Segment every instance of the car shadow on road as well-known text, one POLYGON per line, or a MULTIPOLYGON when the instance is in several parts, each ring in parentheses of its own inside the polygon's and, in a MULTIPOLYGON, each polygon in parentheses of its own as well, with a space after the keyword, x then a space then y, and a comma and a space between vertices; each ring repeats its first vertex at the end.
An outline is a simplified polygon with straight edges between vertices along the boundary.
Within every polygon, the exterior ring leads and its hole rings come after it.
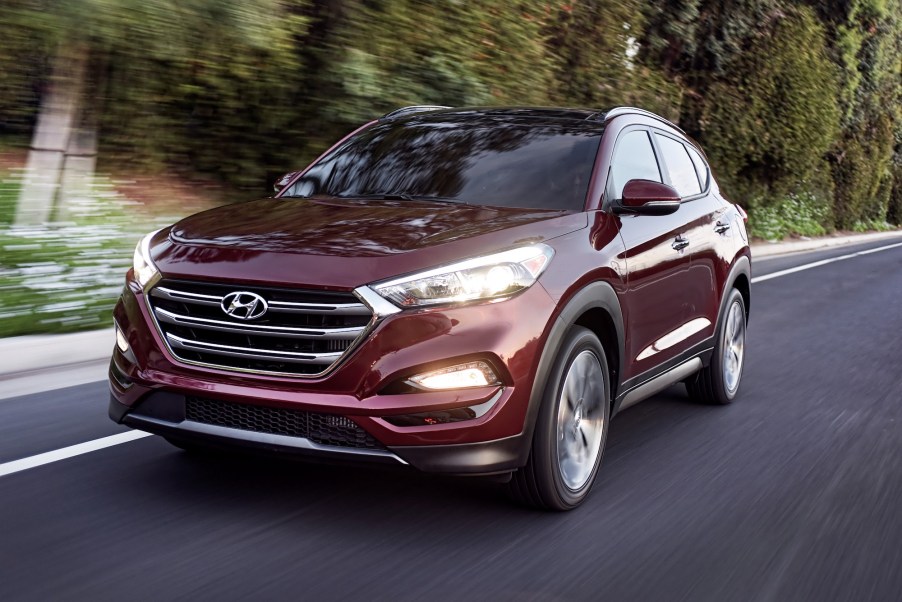
MULTIPOLYGON (((185 452, 171 447, 161 439, 154 442, 161 452, 140 471, 130 471, 128 476, 139 482, 143 502, 149 494, 165 504, 177 499, 182 507, 197 505, 207 512, 231 513, 241 508, 243 512, 290 515, 341 516, 346 523, 353 516, 390 518, 402 510, 408 521, 441 513, 449 521, 475 511, 496 516, 510 515, 513 507, 504 494, 504 486, 490 479, 469 477, 445 477, 423 474, 410 469, 397 469, 374 466, 319 464, 259 455, 185 452)), ((641 465, 649 440, 666 446, 668 438, 679 438, 682 423, 696 421, 718 409, 696 404, 687 398, 684 389, 676 387, 619 414, 611 423, 608 445, 600 475, 589 504, 601 500, 605 493, 599 490, 633 486, 622 482, 625 477, 622 469, 610 474, 605 469, 619 464, 641 465)), ((521 513, 538 514, 522 507, 521 513)), ((627 481, 642 477, 639 473, 627 481)))

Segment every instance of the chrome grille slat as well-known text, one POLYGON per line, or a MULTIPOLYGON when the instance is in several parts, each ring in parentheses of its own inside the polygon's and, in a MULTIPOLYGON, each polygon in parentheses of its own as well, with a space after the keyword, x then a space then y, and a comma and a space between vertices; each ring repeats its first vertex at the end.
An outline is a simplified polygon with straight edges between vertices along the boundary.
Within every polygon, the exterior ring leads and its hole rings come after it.
POLYGON ((163 298, 175 301, 187 301, 193 303, 215 306, 220 306, 223 297, 212 296, 210 295, 197 294, 181 291, 175 291, 159 286, 152 289, 151 296, 156 297, 163 298))
POLYGON ((287 352, 282 352, 275 350, 229 346, 189 340, 167 333, 166 336, 171 346, 181 349, 192 350, 201 350, 208 353, 233 357, 244 357, 274 359, 282 361, 305 364, 330 365, 342 355, 342 353, 314 354, 307 354, 287 352))
MULTIPOLYGON (((269 311, 291 313, 307 313, 337 315, 355 315, 368 316, 372 313, 363 303, 328 304, 269 301, 269 311)), ((153 289, 151 296, 177 301, 184 301, 211 306, 219 306, 222 300, 222 296, 199 294, 176 290, 158 286, 153 289)), ((236 287, 237 291, 241 287, 236 287)))
POLYGON ((287 376, 306 377, 319 376, 332 368, 365 336, 376 320, 369 305, 351 292, 315 291, 259 287, 248 285, 164 279, 151 289, 146 299, 154 321, 173 356, 181 362, 228 370, 287 376), (227 314, 222 307, 222 299, 236 291, 251 292, 265 298, 268 309, 264 314, 251 320, 243 320, 227 314))
POLYGON ((361 304, 350 304, 331 306, 317 305, 285 304, 274 302, 270 304, 269 311, 281 313, 297 313, 310 314, 333 315, 371 315, 371 311, 365 306, 361 304))
POLYGON ((333 329, 319 329, 315 330, 302 328, 266 326, 251 324, 238 324, 222 321, 181 315, 159 308, 154 308, 154 313, 159 321, 176 325, 193 326, 226 332, 232 332, 242 334, 252 331, 263 333, 273 336, 287 337, 314 338, 326 340, 355 340, 366 327, 360 327, 333 329))

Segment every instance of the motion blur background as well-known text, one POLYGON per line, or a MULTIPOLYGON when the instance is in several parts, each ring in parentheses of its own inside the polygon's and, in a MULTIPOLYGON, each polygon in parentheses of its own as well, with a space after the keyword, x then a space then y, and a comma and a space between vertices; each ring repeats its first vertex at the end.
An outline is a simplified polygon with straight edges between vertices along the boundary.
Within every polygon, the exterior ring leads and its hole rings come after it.
POLYGON ((850 230, 889 229, 902 223, 902 0, 673 0, 523 1, 195 0, 2 0, 0 7, 0 336, 105 327, 139 235, 189 213, 218 204, 267 195, 278 175, 302 167, 347 131, 392 109, 408 104, 487 105, 642 106, 672 119, 703 145, 726 195, 750 210, 752 234, 767 239, 850 230))

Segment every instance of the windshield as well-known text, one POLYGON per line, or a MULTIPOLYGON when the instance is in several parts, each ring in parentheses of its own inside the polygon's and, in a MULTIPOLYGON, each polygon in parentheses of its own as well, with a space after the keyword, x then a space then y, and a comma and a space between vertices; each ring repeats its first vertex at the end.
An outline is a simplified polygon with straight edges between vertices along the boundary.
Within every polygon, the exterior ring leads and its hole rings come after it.
POLYGON ((287 190, 283 196, 306 197, 318 196, 387 198, 397 200, 438 200, 478 205, 583 211, 590 177, 600 141, 602 124, 568 119, 538 119, 519 116, 497 115, 483 116, 478 119, 466 115, 451 114, 420 117, 377 124, 356 136, 321 160, 287 190))

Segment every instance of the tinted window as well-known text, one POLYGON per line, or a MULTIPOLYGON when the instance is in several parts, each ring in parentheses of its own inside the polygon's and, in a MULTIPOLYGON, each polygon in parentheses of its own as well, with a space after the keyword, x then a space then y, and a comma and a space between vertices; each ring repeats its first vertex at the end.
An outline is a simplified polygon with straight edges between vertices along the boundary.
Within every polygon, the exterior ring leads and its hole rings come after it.
POLYGON ((641 179, 662 182, 661 175, 648 134, 644 131, 636 130, 623 135, 618 143, 611 173, 611 191, 612 198, 621 199, 623 188, 628 181, 634 179, 641 179))
POLYGON ((286 196, 300 196, 379 197, 451 200, 477 205, 573 210, 583 210, 589 182, 602 131, 599 123, 565 119, 549 120, 517 116, 495 115, 477 120, 465 115, 441 115, 381 123, 369 128, 320 161, 287 192, 286 196))
POLYGON ((700 193, 701 190, 695 168, 684 145, 672 138, 655 134, 663 156, 671 183, 681 196, 685 197, 700 193))
POLYGON ((689 153, 697 172, 701 188, 703 190, 707 189, 708 181, 708 168, 704 160, 696 150, 687 144, 687 147, 689 153))

